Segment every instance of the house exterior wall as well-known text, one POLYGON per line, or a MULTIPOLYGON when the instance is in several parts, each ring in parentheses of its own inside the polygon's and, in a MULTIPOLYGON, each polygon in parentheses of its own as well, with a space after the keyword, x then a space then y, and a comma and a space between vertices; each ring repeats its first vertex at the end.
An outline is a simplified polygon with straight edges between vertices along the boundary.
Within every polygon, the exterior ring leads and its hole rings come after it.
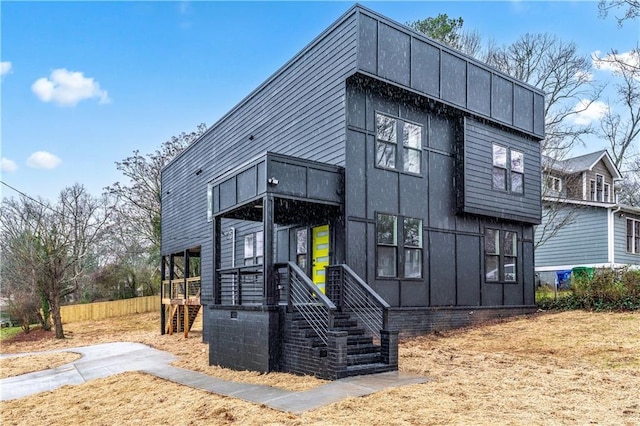
POLYGON ((544 116, 543 111, 544 97, 541 92, 511 78, 419 34, 367 10, 361 9, 360 14, 358 36, 358 69, 361 73, 377 77, 383 80, 426 95, 443 103, 477 116, 484 117, 534 135, 540 138, 544 137, 544 116))
MULTIPOLYGON (((445 114, 441 108, 433 107, 423 98, 410 92, 374 84, 366 84, 367 80, 350 79, 347 89, 347 141, 345 174, 346 256, 347 264, 366 281, 392 306, 401 307, 530 305, 534 303, 533 225, 520 221, 507 221, 496 218, 458 213, 456 206, 456 166, 455 155, 462 132, 462 118, 450 109, 445 114), (382 278, 376 276, 376 213, 404 216, 423 220, 423 275, 420 279, 382 278), (421 125, 424 129, 420 174, 385 169, 375 166, 375 147, 376 141, 375 118, 376 112, 421 125), (486 227, 514 231, 518 236, 517 283, 485 283, 484 236, 486 227)), ((491 139, 476 139, 471 143, 491 146, 491 139)), ((539 162, 539 152, 537 146, 530 154, 538 157, 532 164, 532 170, 539 162)), ((485 160, 486 174, 491 174, 491 158, 485 160)), ((539 191, 539 172, 533 174, 539 191)), ((533 206, 533 216, 538 214, 539 206, 533 206)))
POLYGON ((463 152, 461 156, 459 191, 462 196, 459 200, 459 209, 463 212, 514 220, 518 220, 535 224, 539 223, 541 219, 541 209, 540 200, 541 196, 540 153, 540 144, 536 141, 497 128, 467 117, 464 122, 464 137, 463 152), (509 149, 516 150, 524 154, 524 190, 522 194, 506 191, 500 191, 493 188, 491 171, 493 156, 492 147, 494 143, 509 149))
MULTIPOLYGON (((555 236, 536 248, 536 268, 556 266, 578 266, 608 263, 608 208, 575 205, 564 210, 558 214, 569 214, 573 215, 571 223, 563 227, 555 236)), ((544 227, 547 217, 543 213, 543 223, 539 226, 544 227)))
POLYGON ((627 252, 627 245, 626 241, 627 229, 627 219, 631 219, 640 220, 640 215, 637 215, 626 213, 622 216, 618 213, 614 213, 614 230, 615 234, 614 243, 614 260, 616 264, 640 265, 640 254, 631 253, 627 252))
POLYGON ((207 183, 231 169, 268 150, 337 165, 344 165, 344 114, 345 78, 356 70, 357 27, 355 14, 346 14, 337 24, 322 34, 301 53, 288 63, 207 131, 203 136, 168 165, 162 172, 162 250, 164 254, 180 251, 186 247, 201 246, 202 264, 202 300, 205 305, 212 299, 213 278, 212 225, 207 222, 207 183), (198 175, 194 174, 199 169, 203 171, 198 175))

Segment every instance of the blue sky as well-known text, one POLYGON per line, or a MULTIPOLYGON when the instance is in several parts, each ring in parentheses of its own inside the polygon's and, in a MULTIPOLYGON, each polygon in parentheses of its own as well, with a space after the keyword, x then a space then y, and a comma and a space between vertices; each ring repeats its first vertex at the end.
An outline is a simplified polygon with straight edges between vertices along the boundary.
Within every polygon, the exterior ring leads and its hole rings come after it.
MULTIPOLYGON (((116 169, 115 162, 123 159, 137 149, 142 153, 152 152, 164 141, 183 131, 192 131, 201 122, 211 125, 351 7, 353 2, 4 2, 0 3, 2 76, 1 87, 1 134, 2 180, 30 195, 54 199, 61 189, 77 182, 85 185, 93 195, 99 195, 104 187, 123 178, 116 169)), ((624 53, 636 45, 640 36, 639 21, 628 22, 620 29, 613 18, 599 19, 596 1, 547 2, 467 2, 366 2, 362 4, 401 23, 443 13, 464 19, 465 28, 478 30, 484 39, 492 39, 499 44, 510 43, 523 33, 549 32, 567 41, 574 41, 585 56, 595 51, 606 52, 614 48, 624 53)), ((592 140, 586 150, 603 148, 602 143, 592 140)), ((15 192, 2 185, 2 196, 16 196, 15 192)), ((607 79, 606 72, 597 72, 595 79, 607 79)))

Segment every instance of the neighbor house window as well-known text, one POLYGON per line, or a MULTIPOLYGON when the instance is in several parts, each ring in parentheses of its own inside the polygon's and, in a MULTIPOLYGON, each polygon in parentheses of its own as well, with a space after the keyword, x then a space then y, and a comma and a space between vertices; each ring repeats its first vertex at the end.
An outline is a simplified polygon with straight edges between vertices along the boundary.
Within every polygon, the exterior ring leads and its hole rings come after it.
POLYGON ((377 235, 377 276, 391 278, 422 278, 423 239, 422 220, 420 219, 378 213, 376 225, 377 235), (398 238, 401 234, 402 238, 398 238))
POLYGON ((627 252, 636 254, 640 254, 640 220, 631 219, 627 219, 627 252))
POLYGON ((548 190, 558 193, 562 191, 562 181, 560 178, 553 176, 548 176, 547 181, 547 186, 548 190))
POLYGON ((262 264, 263 260, 264 242, 264 235, 263 231, 258 231, 258 232, 249 234, 244 237, 244 264, 247 265, 262 264))
POLYGON ((611 201, 610 196, 610 184, 604 184, 604 197, 603 201, 605 202, 609 202, 611 201))
POLYGON ((590 182, 590 198, 588 198, 592 201, 596 201, 596 185, 595 180, 592 179, 588 182, 590 182))
POLYGON ((604 201, 603 197, 604 191, 604 177, 601 175, 596 174, 596 201, 604 201))
POLYGON ((422 142, 423 126, 409 122, 382 114, 376 113, 375 117, 376 125, 376 151, 375 155, 376 165, 379 167, 398 170, 410 173, 421 174, 422 142), (402 145, 399 148, 399 137, 402 145))
POLYGON ((493 188, 518 194, 524 193, 524 155, 521 151, 512 150, 496 144, 492 144, 493 167, 492 176, 493 188))
POLYGON ((485 277, 487 282, 517 282, 517 235, 515 232, 492 229, 485 229, 485 277))

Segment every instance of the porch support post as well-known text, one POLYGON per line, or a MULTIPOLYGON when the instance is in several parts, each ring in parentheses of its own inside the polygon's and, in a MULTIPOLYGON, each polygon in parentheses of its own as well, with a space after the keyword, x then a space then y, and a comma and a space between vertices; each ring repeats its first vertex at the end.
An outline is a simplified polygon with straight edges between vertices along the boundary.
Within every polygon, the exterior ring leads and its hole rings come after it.
POLYGON ((277 290, 274 267, 274 244, 273 232, 274 230, 274 199, 272 195, 268 194, 263 199, 263 246, 263 274, 264 278, 263 297, 263 305, 270 306, 278 304, 278 297, 277 290))
POLYGON ((213 270, 213 303, 217 305, 221 304, 220 278, 218 272, 220 268, 221 262, 221 217, 215 216, 213 222, 213 270))
POLYGON ((163 303, 165 286, 164 283, 166 271, 166 256, 161 256, 161 276, 160 299, 160 315, 161 335, 165 335, 166 319, 165 306, 163 303))

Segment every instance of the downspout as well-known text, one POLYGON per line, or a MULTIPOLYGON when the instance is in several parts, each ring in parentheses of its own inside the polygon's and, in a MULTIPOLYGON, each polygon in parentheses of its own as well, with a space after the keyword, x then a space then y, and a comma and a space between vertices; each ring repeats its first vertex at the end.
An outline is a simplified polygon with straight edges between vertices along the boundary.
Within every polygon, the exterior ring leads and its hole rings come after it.
MULTIPOLYGON (((232 241, 232 245, 231 250, 232 251, 231 266, 233 268, 235 268, 236 242, 235 233, 235 229, 234 227, 230 227, 232 241)), ((236 280, 236 275, 232 273, 232 284, 231 282, 232 288, 232 304, 234 304, 235 306, 236 300, 235 296, 236 280)))
POLYGON ((615 214, 621 210, 621 206, 617 204, 617 208, 614 210, 609 210, 608 231, 608 261, 613 269, 615 261, 615 214))

